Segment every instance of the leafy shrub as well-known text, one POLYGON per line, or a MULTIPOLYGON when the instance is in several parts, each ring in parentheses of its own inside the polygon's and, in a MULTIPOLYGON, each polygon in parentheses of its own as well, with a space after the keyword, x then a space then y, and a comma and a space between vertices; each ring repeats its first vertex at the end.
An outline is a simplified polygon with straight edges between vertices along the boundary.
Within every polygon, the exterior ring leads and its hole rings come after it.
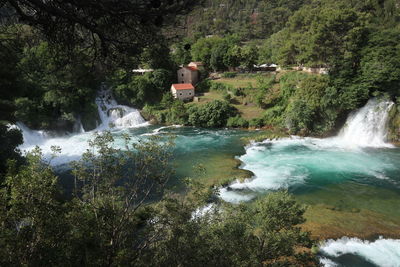
POLYGON ((235 116, 237 114, 237 110, 233 106, 229 105, 226 101, 215 100, 205 104, 201 106, 191 106, 188 110, 189 115, 188 118, 188 123, 191 125, 201 127, 221 127, 226 126, 227 121, 229 117, 235 116))
POLYGON ((226 91, 223 95, 223 99, 229 103, 231 102, 232 98, 232 96, 227 92, 226 91))
POLYGON ((249 123, 249 127, 257 127, 255 128, 263 127, 265 124, 262 118, 254 118, 250 120, 249 123))
POLYGON ((233 78, 237 76, 237 73, 235 72, 224 72, 222 75, 223 78, 233 78))
POLYGON ((247 128, 249 126, 249 122, 245 119, 238 115, 234 117, 230 117, 227 122, 227 127, 240 128, 247 128))
POLYGON ((196 92, 208 92, 210 90, 212 83, 209 79, 204 79, 206 80, 203 80, 196 85, 196 92))
POLYGON ((210 90, 219 91, 225 91, 231 89, 231 86, 227 85, 223 83, 213 82, 211 82, 210 90))
POLYGON ((236 96, 244 96, 246 95, 244 89, 242 88, 232 88, 232 93, 236 96))

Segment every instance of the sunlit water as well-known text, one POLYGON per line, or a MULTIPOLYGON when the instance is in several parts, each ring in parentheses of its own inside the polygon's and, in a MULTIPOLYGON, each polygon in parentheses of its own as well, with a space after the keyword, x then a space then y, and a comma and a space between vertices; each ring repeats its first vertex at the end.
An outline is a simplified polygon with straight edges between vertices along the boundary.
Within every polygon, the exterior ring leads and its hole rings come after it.
MULTIPOLYGON (((386 202, 375 201, 369 205, 360 191, 360 186, 365 186, 374 199, 386 198, 379 189, 390 190, 391 194, 400 199, 400 149, 384 143, 385 133, 384 129, 387 112, 392 103, 371 101, 362 109, 350 115, 349 120, 338 137, 326 139, 292 137, 279 140, 256 143, 244 147, 241 138, 254 134, 254 132, 235 130, 213 130, 175 126, 150 126, 141 117, 137 110, 118 104, 104 92, 97 99, 101 121, 96 131, 110 130, 115 138, 114 147, 124 148, 123 134, 129 134, 134 141, 147 138, 152 135, 162 135, 172 134, 176 136, 175 160, 176 174, 169 185, 179 188, 180 182, 184 177, 196 177, 200 175, 194 171, 194 165, 217 166, 211 170, 217 174, 218 162, 236 157, 242 161, 241 168, 251 171, 255 176, 243 182, 235 182, 220 190, 220 196, 223 200, 236 203, 242 201, 248 201, 273 190, 287 189, 298 197, 317 194, 320 198, 310 200, 318 203, 332 201, 332 196, 353 196, 345 203, 348 207, 367 208, 376 211, 382 210, 400 217, 400 210, 398 206, 387 207, 386 202), (348 183, 357 186, 347 186, 348 183)), ((327 266, 400 266, 400 247, 397 240, 382 239, 370 243, 360 240, 342 239, 335 241, 330 241, 321 246, 321 262, 327 266)), ((69 168, 69 162, 79 159, 88 147, 87 141, 93 138, 93 132, 82 132, 60 137, 51 137, 50 133, 30 130, 22 124, 18 124, 24 135, 24 143, 20 149, 28 151, 37 145, 41 148, 46 158, 50 160, 51 146, 59 146, 63 153, 50 162, 58 170, 65 170, 69 168)))

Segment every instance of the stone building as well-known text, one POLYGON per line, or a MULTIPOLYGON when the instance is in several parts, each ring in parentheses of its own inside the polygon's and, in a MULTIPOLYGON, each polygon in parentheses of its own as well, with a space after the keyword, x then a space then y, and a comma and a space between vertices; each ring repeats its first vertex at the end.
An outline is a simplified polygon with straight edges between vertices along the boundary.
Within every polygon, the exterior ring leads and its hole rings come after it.
POLYGON ((171 88, 171 92, 174 97, 184 101, 192 100, 195 94, 195 90, 194 86, 190 83, 181 83, 179 84, 172 84, 171 88))
POLYGON ((196 85, 199 80, 199 72, 197 68, 198 67, 188 66, 187 67, 183 67, 177 71, 178 77, 178 82, 180 83, 196 85))

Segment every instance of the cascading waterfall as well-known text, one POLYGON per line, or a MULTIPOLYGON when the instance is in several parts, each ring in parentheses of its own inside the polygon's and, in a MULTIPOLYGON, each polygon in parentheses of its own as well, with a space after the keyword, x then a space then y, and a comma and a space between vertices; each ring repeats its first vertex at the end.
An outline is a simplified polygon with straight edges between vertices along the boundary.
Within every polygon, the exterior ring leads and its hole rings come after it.
POLYGON ((98 96, 96 98, 96 102, 98 109, 99 116, 101 120, 101 124, 97 128, 97 130, 103 130, 113 128, 121 128, 136 127, 140 126, 147 125, 146 121, 143 118, 138 110, 130 107, 118 104, 113 97, 111 91, 103 86, 102 85, 102 89, 98 92, 98 96))
MULTIPOLYGON (((41 148, 45 158, 50 159, 52 152, 51 146, 59 146, 62 150, 62 155, 52 161, 52 165, 61 165, 80 158, 88 147, 87 141, 93 137, 91 132, 85 132, 80 119, 78 116, 73 128, 73 134, 67 134, 61 137, 54 134, 39 130, 32 130, 22 123, 18 122, 15 127, 17 127, 22 131, 24 143, 19 148, 23 151, 30 151, 37 146, 41 148)), ((140 114, 138 110, 130 107, 118 104, 113 97, 111 91, 102 86, 96 98, 96 103, 98 107, 98 111, 101 122, 94 131, 101 131, 105 130, 131 128, 149 125, 140 114)))
MULTIPOLYGON (((350 114, 345 125, 338 136, 326 139, 293 137, 272 141, 266 141, 249 145, 246 149, 246 153, 239 158, 243 163, 242 168, 254 172, 254 177, 243 182, 237 181, 226 187, 220 189, 220 197, 227 202, 237 203, 250 200, 271 190, 285 188, 300 196, 312 188, 317 196, 324 196, 324 194, 335 194, 338 199, 328 196, 320 202, 328 201, 329 205, 348 207, 355 205, 356 208, 369 209, 369 205, 358 202, 351 197, 344 199, 343 195, 352 194, 354 189, 340 186, 336 190, 334 185, 348 183, 352 186, 359 185, 358 189, 365 190, 366 185, 373 184, 385 185, 390 188, 400 189, 399 180, 395 173, 399 171, 399 157, 396 157, 391 145, 386 143, 388 112, 393 105, 393 102, 373 98, 364 107, 350 114)), ((400 266, 400 240, 388 239, 381 238, 372 242, 343 237, 337 240, 330 240, 320 246, 320 263, 326 267, 337 266, 356 266, 350 264, 356 262, 361 266, 400 266)), ((379 196, 375 196, 377 201, 382 201, 379 196)), ((384 194, 383 199, 388 197, 384 194)))
POLYGON ((49 136, 45 131, 39 130, 32 130, 28 128, 25 124, 21 122, 17 122, 16 125, 21 131, 22 133, 24 143, 23 146, 30 147, 30 146, 34 146, 42 144, 49 136))
POLYGON ((387 146, 386 142, 387 130, 388 115, 390 108, 395 104, 390 101, 380 101, 377 97, 369 100, 365 106, 358 110, 350 114, 345 125, 340 132, 338 136, 338 139, 345 144, 350 146, 371 147, 382 147, 387 146))
POLYGON ((243 182, 237 181, 227 187, 219 189, 221 198, 229 202, 249 201, 259 194, 269 190, 276 190, 282 188, 290 188, 295 185, 306 184, 311 182, 316 183, 330 179, 338 181, 346 179, 356 173, 365 178, 386 179, 386 172, 396 169, 396 164, 390 162, 386 159, 373 156, 363 151, 363 147, 393 147, 385 142, 387 132, 388 112, 394 103, 390 101, 380 100, 374 97, 362 108, 350 114, 345 125, 338 136, 326 139, 293 137, 272 141, 267 140, 263 142, 250 145, 246 148, 246 153, 239 158, 243 163, 242 168, 254 172, 254 177, 243 182))

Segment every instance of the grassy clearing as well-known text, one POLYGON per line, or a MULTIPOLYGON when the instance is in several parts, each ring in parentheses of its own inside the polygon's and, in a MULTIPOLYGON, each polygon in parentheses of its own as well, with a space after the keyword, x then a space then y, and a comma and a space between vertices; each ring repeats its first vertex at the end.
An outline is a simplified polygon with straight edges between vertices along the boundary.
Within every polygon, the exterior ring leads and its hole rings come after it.
POLYGON ((223 78, 216 80, 214 80, 214 82, 226 84, 234 87, 235 88, 240 88, 257 87, 258 83, 257 79, 260 77, 269 77, 273 74, 271 73, 264 73, 260 74, 238 74, 236 77, 232 78, 223 78))
MULTIPOLYGON (((255 118, 261 118, 265 110, 262 109, 254 104, 255 103, 248 102, 248 98, 238 97, 233 97, 231 103, 234 107, 238 109, 242 117, 248 120, 255 118)), ((189 105, 202 105, 206 103, 210 102, 214 100, 223 100, 223 92, 215 91, 211 91, 203 94, 205 95, 199 97, 199 102, 193 102, 187 104, 189 105)))
MULTIPOLYGON (((244 119, 249 120, 262 117, 265 110, 257 106, 254 102, 253 96, 251 92, 253 90, 250 88, 256 88, 258 83, 256 78, 261 77, 269 76, 272 74, 262 74, 252 75, 244 74, 240 74, 234 78, 224 78, 212 81, 212 82, 225 84, 230 86, 234 88, 247 88, 247 92, 245 92, 249 95, 245 97, 241 96, 240 97, 232 95, 232 99, 231 103, 234 107, 238 109, 241 115, 244 119)), ((199 97, 199 102, 195 102, 192 104, 201 105, 214 100, 223 100, 223 96, 224 92, 220 91, 210 91, 199 97)))

